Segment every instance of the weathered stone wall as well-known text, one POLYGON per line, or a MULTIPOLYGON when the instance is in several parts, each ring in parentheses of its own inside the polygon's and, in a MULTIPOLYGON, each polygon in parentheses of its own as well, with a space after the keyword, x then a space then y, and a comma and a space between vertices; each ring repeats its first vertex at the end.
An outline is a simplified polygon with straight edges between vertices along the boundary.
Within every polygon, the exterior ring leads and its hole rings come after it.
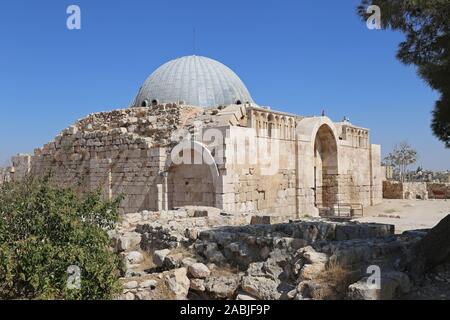
POLYGON ((333 206, 333 204, 339 203, 343 197, 340 195, 339 186, 343 187, 343 179, 342 175, 332 174, 323 175, 322 182, 322 186, 317 191, 317 197, 322 199, 322 204, 325 206, 333 206))
POLYGON ((387 181, 383 181, 383 197, 386 199, 419 199, 423 200, 430 199, 450 199, 450 183, 439 183, 417 182, 409 182, 387 181))
POLYGON ((4 182, 9 181, 16 179, 22 179, 27 176, 30 172, 31 168, 31 155, 25 154, 19 154, 11 158, 12 166, 5 168, 0 168, 0 185, 4 182))
POLYGON ((428 198, 432 199, 450 199, 450 183, 427 183, 428 198))
POLYGON ((215 207, 215 191, 213 178, 210 173, 208 165, 204 164, 190 165, 182 164, 180 165, 174 166, 169 169, 168 192, 169 199, 168 197, 169 208, 180 207, 188 205, 205 206, 215 207))
POLYGON ((383 198, 386 199, 403 199, 403 184, 399 182, 391 181, 383 181, 383 198))
POLYGON ((339 178, 339 200, 343 203, 353 203, 368 206, 376 204, 381 201, 381 195, 382 185, 380 163, 379 146, 371 145, 367 148, 357 148, 348 145, 342 140, 339 155, 340 173, 339 178))
POLYGON ((295 184, 295 170, 280 169, 275 175, 269 176, 258 174, 254 174, 252 170, 247 174, 240 176, 236 175, 236 183, 233 191, 224 195, 224 209, 231 212, 248 213, 257 213, 270 215, 285 214, 296 215, 295 184))
POLYGON ((403 199, 417 199, 424 200, 428 199, 427 183, 415 182, 404 182, 403 185, 403 199))
POLYGON ((12 161, 13 175, 14 179, 21 179, 28 175, 30 173, 31 167, 31 155, 25 154, 20 154, 13 157, 12 156, 12 161))
POLYGON ((370 205, 373 206, 381 203, 383 198, 382 193, 382 185, 384 178, 383 168, 381 166, 381 145, 371 144, 370 147, 370 168, 371 184, 370 201, 370 205))
POLYGON ((258 213, 271 215, 284 214, 296 215, 297 211, 296 204, 296 191, 295 142, 291 139, 283 139, 277 136, 269 137, 251 128, 230 127, 225 142, 225 163, 222 181, 223 185, 221 197, 223 202, 222 208, 230 212, 245 213, 258 213), (245 136, 247 140, 241 140, 245 136))
POLYGON ((161 179, 159 172, 165 169, 165 162, 167 155, 167 148, 171 143, 171 134, 178 128, 185 114, 195 109, 190 107, 182 108, 169 104, 164 106, 156 106, 149 108, 139 108, 119 110, 93 114, 65 130, 52 141, 36 151, 31 160, 31 171, 38 175, 51 173, 52 179, 58 184, 64 186, 74 186, 83 191, 101 188, 105 196, 111 198, 124 194, 124 200, 121 205, 122 212, 135 212, 141 210, 158 210, 158 193, 157 186, 161 179))

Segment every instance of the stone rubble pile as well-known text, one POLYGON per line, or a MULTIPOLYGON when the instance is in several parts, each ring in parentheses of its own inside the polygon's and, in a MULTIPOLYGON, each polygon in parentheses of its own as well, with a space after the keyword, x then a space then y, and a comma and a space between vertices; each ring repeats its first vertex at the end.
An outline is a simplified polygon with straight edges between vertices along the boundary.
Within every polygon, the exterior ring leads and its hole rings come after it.
POLYGON ((198 254, 210 258, 217 253, 214 252, 216 248, 222 248, 221 253, 226 259, 235 261, 240 265, 245 267, 251 262, 266 259, 271 251, 283 242, 287 245, 293 248, 300 248, 312 243, 320 241, 340 241, 352 239, 367 239, 392 235, 394 232, 393 225, 350 223, 326 222, 316 218, 315 220, 286 223, 274 225, 266 225, 230 226, 204 231, 199 234, 199 240, 195 245, 198 254))
POLYGON ((403 272, 402 258, 410 247, 425 234, 411 232, 396 236, 392 225, 324 221, 320 219, 309 219, 269 225, 247 225, 252 217, 232 217, 223 215, 214 208, 188 207, 168 212, 144 212, 126 215, 122 225, 111 233, 113 247, 124 256, 127 267, 123 280, 124 291, 121 299, 234 299, 242 300, 263 299, 294 299, 298 300, 330 298, 330 291, 338 297, 348 299, 391 299, 407 294, 411 287, 408 276, 403 272), (374 289, 366 279, 371 275, 366 272, 374 264, 382 269, 382 290, 374 289), (326 277, 334 279, 344 272, 348 277, 344 289, 326 277))
POLYGON ((175 104, 167 104, 141 108, 132 108, 115 110, 110 112, 103 112, 91 114, 87 117, 76 122, 75 125, 63 131, 62 135, 75 135, 81 132, 86 133, 114 131, 119 134, 129 133, 144 137, 150 137, 155 141, 159 141, 161 144, 168 143, 170 139, 170 135, 166 135, 180 127, 184 115, 192 112, 198 108, 186 106, 179 107, 175 104))

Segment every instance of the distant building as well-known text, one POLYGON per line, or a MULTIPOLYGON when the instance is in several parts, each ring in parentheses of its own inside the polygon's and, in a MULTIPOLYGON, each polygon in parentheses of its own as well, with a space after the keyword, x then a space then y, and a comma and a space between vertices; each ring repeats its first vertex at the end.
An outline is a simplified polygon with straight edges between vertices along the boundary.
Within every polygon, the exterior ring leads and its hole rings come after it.
POLYGON ((390 180, 394 179, 394 170, 393 166, 392 166, 387 165, 382 167, 383 171, 384 169, 384 174, 385 180, 390 180))

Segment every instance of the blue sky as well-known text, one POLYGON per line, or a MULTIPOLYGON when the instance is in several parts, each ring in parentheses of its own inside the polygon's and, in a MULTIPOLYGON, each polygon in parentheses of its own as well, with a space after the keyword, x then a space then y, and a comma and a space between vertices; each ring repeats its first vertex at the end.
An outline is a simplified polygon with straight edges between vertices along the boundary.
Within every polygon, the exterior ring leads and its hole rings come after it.
POLYGON ((382 144, 383 153, 389 152, 396 143, 406 140, 420 152, 419 163, 430 169, 450 169, 450 151, 432 136, 430 127, 431 111, 437 95, 416 75, 414 68, 402 65, 395 58, 397 47, 403 36, 389 31, 368 30, 355 14, 356 0, 335 1, 263 0, 235 0, 219 1, 207 0, 109 1, 105 0, 39 1, 2 1, 0 15, 0 164, 5 164, 10 155, 21 152, 29 152, 51 140, 62 129, 90 113, 128 106, 147 76, 159 66, 170 59, 194 53, 214 58, 229 66, 243 79, 256 102, 276 109, 304 115, 318 115, 323 108, 335 122, 347 115, 354 124, 370 128, 372 143, 382 144), (69 31, 66 27, 66 7, 74 3, 81 7, 82 30, 69 31), (193 49, 193 31, 195 27, 197 36, 195 53, 193 49))

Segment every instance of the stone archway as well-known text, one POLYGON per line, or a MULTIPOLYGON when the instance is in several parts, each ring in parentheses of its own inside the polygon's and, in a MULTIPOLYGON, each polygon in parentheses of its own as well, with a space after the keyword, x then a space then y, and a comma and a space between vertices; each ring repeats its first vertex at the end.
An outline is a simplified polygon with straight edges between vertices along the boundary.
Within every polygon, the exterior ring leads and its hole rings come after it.
POLYGON ((329 207, 338 202, 337 193, 338 195, 338 156, 336 139, 332 130, 327 124, 321 125, 316 134, 314 144, 314 192, 315 190, 314 202, 316 207, 329 207))
POLYGON ((215 203, 216 193, 215 193, 218 174, 217 166, 210 152, 203 144, 193 141, 186 141, 177 146, 172 152, 170 160, 167 165, 167 195, 168 209, 185 206, 205 206, 214 207, 215 203))

